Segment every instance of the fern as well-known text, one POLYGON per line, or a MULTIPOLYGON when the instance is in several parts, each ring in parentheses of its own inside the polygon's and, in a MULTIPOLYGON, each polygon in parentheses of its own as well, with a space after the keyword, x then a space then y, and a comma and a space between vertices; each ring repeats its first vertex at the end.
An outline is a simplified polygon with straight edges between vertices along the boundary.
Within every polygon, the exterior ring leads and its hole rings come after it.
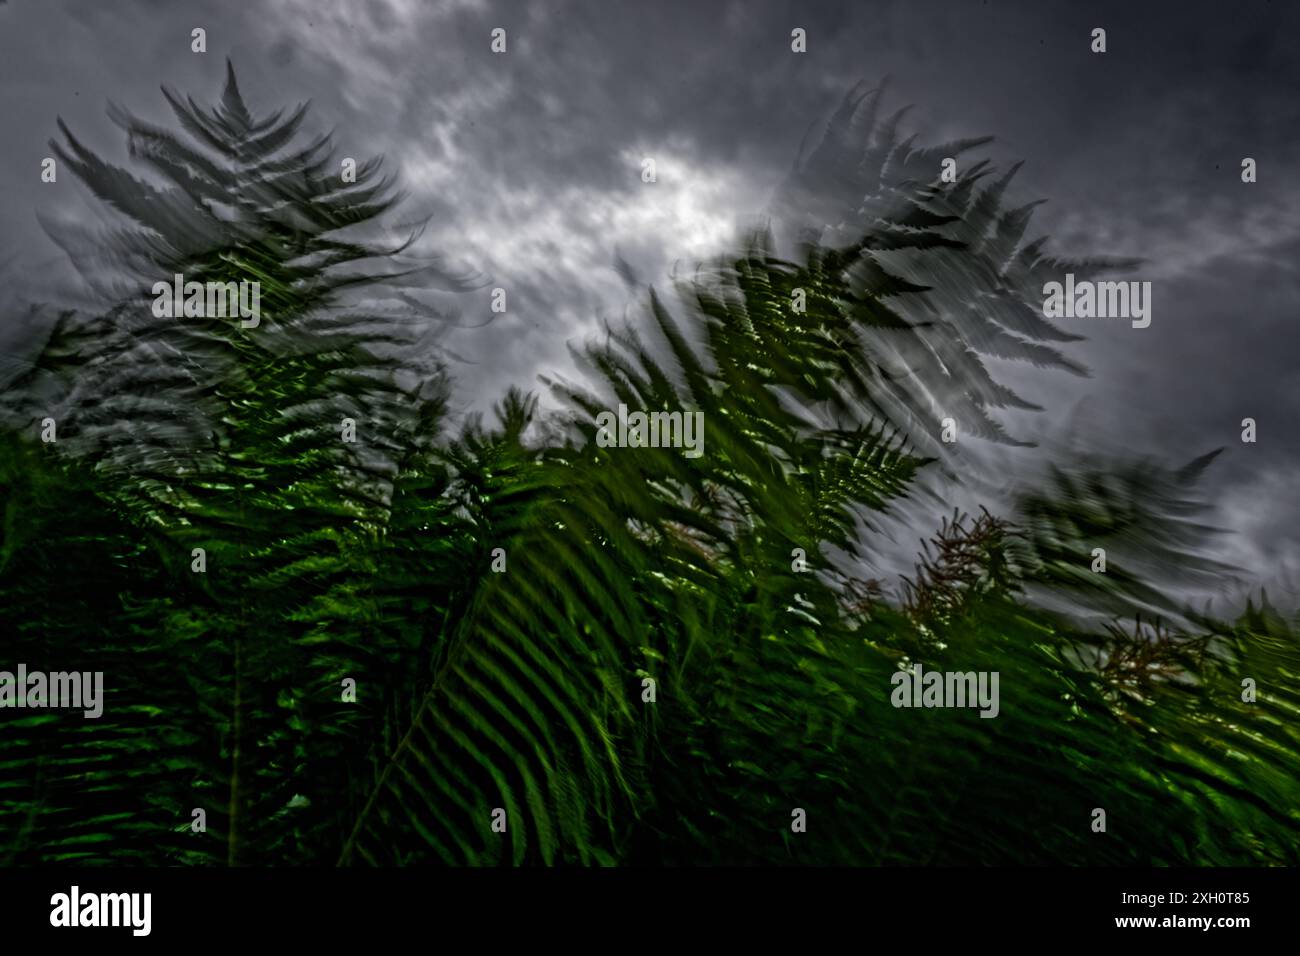
POLYGON ((582 381, 546 380, 558 410, 511 389, 490 422, 446 423, 451 383, 429 336, 439 317, 417 293, 472 284, 432 261, 355 236, 378 226, 399 198, 376 160, 342 183, 326 136, 298 144, 307 109, 256 117, 229 72, 219 104, 208 109, 167 90, 180 135, 112 110, 148 180, 103 163, 65 128, 57 154, 124 223, 103 234, 54 233, 105 303, 91 314, 66 309, 36 359, 0 400, 4 536, 0 543, 0 612, 16 661, 105 672, 109 698, 101 721, 45 712, 6 712, 0 760, 0 850, 10 863, 601 865, 611 864, 1296 863, 1296 629, 1268 607, 1228 623, 1182 609, 1164 580, 1174 568, 1219 576, 1195 483, 1208 458, 1176 470, 1152 462, 1062 462, 1005 515, 945 521, 899 602, 859 574, 878 549, 883 521, 924 491, 927 473, 956 463, 932 437, 941 410, 968 433, 1015 444, 995 415, 1030 404, 991 377, 985 358, 1008 358, 1084 375, 1062 348, 1073 338, 1039 316, 1029 295, 1054 270, 1090 274, 1128 262, 1059 262, 1026 237, 1032 206, 1003 207, 1014 174, 973 159, 956 185, 934 179, 939 157, 965 155, 985 140, 920 147, 880 112, 881 92, 853 91, 789 177, 773 225, 665 291, 648 290, 638 317, 575 350, 582 381), (154 318, 143 290, 178 271, 194 281, 254 279, 262 284, 263 322, 154 318), (918 662, 928 669, 999 672, 1000 715, 893 707, 891 676, 918 662), (596 416, 621 404, 634 410, 703 413, 706 452, 600 446, 596 416), (1114 551, 1104 580, 1085 572, 1094 544, 1114 551), (57 445, 31 440, 46 415, 58 421, 57 445), (1093 808, 1106 808, 1112 831, 1103 838, 1088 827, 1093 808), (210 832, 191 831, 192 809, 206 810, 210 832), (790 832, 794 809, 807 812, 807 833, 790 832), (1257 681, 1259 700, 1241 700, 1244 677, 1257 681), (205 549, 207 572, 192 572, 193 548, 205 549), (343 419, 356 423, 358 442, 340 440, 343 419))

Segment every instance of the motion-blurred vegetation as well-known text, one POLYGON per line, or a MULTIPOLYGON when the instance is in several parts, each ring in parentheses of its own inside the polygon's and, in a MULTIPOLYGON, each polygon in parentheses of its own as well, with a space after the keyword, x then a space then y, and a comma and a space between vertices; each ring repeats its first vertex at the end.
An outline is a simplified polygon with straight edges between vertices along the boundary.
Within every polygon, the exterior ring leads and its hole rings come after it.
POLYGON ((1010 512, 946 519, 900 593, 859 573, 878 518, 942 461, 935 410, 954 416, 964 435, 1013 443, 992 413, 1030 405, 989 375, 985 355, 1083 372, 1056 347, 1071 340, 1035 308, 1043 277, 1067 270, 1082 278, 1126 263, 1056 261, 1025 237, 1032 206, 1002 206, 1011 175, 974 162, 955 185, 938 182, 939 159, 981 146, 982 139, 925 148, 900 138, 877 93, 853 92, 786 184, 785 207, 806 225, 797 254, 784 259, 767 231, 665 294, 647 293, 644 316, 577 350, 585 380, 548 382, 561 412, 515 390, 501 396, 495 421, 449 427, 450 378, 433 339, 440 318, 418 294, 472 283, 411 251, 349 236, 380 220, 399 198, 374 162, 343 184, 328 137, 296 144, 306 109, 254 118, 230 73, 222 100, 210 110, 169 92, 180 134, 114 111, 148 180, 102 162, 64 127, 57 155, 125 224, 108 232, 55 237, 114 300, 94 315, 64 310, 30 366, 4 390, 0 457, 2 666, 105 672, 106 701, 100 720, 48 709, 0 713, 0 859, 9 864, 955 864, 1295 864, 1300 861, 1300 661, 1296 625, 1262 601, 1231 622, 1192 613, 1127 563, 1217 574, 1195 484, 1208 456, 1180 469, 1139 462, 1063 462, 1010 512), (891 675, 916 661, 931 669, 1000 673, 1001 714, 891 707, 891 675), (597 447, 595 415, 622 402, 634 410, 702 410, 708 439, 701 459, 669 449, 597 447), (154 318, 146 289, 178 272, 195 281, 258 279, 263 321, 154 318), (1105 612, 1100 629, 1035 597, 1046 594, 1105 612), (1096 546, 1115 556, 1104 576, 1089 569, 1096 546), (57 443, 39 441, 44 418, 57 422, 57 443), (807 832, 791 833, 793 809, 806 810, 807 832), (507 832, 492 832, 493 809, 506 810, 507 832), (1092 831, 1094 807, 1106 810, 1107 832, 1092 831), (340 440, 343 419, 356 422, 356 443, 340 440))

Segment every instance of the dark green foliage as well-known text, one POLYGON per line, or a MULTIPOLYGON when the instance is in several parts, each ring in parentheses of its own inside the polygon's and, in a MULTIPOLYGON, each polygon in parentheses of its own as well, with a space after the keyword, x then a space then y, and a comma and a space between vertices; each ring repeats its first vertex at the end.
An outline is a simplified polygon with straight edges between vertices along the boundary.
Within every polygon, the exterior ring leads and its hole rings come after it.
MULTIPOLYGON (((124 603, 136 620, 112 642, 138 662, 106 671, 108 684, 147 677, 130 695, 165 719, 189 718, 191 778, 173 776, 169 792, 157 794, 155 851, 233 863, 316 860, 340 839, 337 812, 323 797, 362 769, 362 755, 339 759, 383 725, 384 703, 374 690, 411 671, 422 641, 408 630, 369 640, 378 610, 372 596, 376 546, 390 518, 395 470, 419 468, 432 444, 445 401, 440 367, 419 349, 424 330, 414 309, 354 312, 341 290, 393 282, 393 251, 338 238, 338 231, 383 213, 394 201, 370 164, 361 165, 355 186, 340 187, 324 140, 295 151, 289 147, 304 113, 254 122, 242 103, 231 73, 221 105, 211 113, 168 96, 194 146, 124 116, 134 153, 174 183, 163 191, 99 162, 68 135, 70 153, 60 153, 99 197, 138 222, 139 232, 118 232, 112 244, 119 261, 137 264, 140 290, 179 271, 190 281, 256 278, 261 283, 261 325, 250 329, 229 318, 159 319, 142 293, 93 319, 66 315, 31 371, 12 389, 14 419, 34 422, 46 408, 60 421, 59 442, 42 448, 45 456, 95 463, 98 506, 131 522, 129 539, 170 573, 152 588, 104 601, 110 627, 124 603), (161 835, 185 827, 195 806, 206 810, 210 827, 223 835, 169 840, 161 835), (167 647, 165 681, 149 672, 155 642, 167 647), (362 687, 356 708, 340 701, 344 676, 362 687), (190 572, 193 548, 206 550, 207 573, 190 572), (345 418, 354 422, 363 442, 340 441, 345 418)), ((83 641, 71 634, 52 659, 82 661, 83 641)), ((44 581, 48 613, 58 611, 63 578, 44 581)), ((136 799, 136 785, 122 775, 123 798, 136 799)))
MULTIPOLYGON (((254 120, 231 74, 215 111, 167 95, 190 142, 116 112, 137 157, 169 184, 155 187, 102 163, 67 134, 60 155, 100 198, 136 223, 102 242, 113 303, 92 318, 66 313, 28 374, 5 395, 0 474, 6 516, 0 548, 0 612, 8 666, 105 671, 108 701, 98 722, 55 710, 0 715, 0 849, 9 862, 242 864, 1291 863, 1298 859, 1296 632, 1269 607, 1229 624, 1178 610, 1152 572, 1223 571, 1208 560, 1194 484, 1204 459, 1178 472, 1152 465, 1059 466, 1050 486, 1027 493, 1009 523, 988 514, 945 522, 899 603, 857 573, 880 515, 908 494, 940 451, 929 424, 944 409, 968 432, 1009 441, 989 410, 1026 404, 990 378, 981 354, 1081 370, 1051 345, 1071 338, 1037 316, 1027 295, 1058 263, 1023 238, 1031 207, 1001 208, 1009 177, 975 164, 955 186, 930 181, 938 161, 980 141, 918 150, 875 114, 880 97, 854 94, 794 175, 785 200, 802 218, 842 224, 783 259, 768 232, 679 285, 676 297, 650 293, 644 318, 579 350, 587 381, 549 383, 564 410, 543 415, 533 397, 507 392, 493 422, 446 431, 447 381, 426 334, 434 317, 399 288, 464 281, 339 232, 380 218, 395 198, 373 164, 361 164, 356 185, 339 185, 327 141, 292 145, 305 113, 254 120), (262 282, 263 322, 154 318, 142 290, 172 274, 262 282), (1000 714, 893 707, 891 676, 917 661, 927 669, 999 672, 1000 714), (704 455, 690 458, 677 449, 600 447, 597 415, 622 403, 632 410, 704 413, 704 455), (1097 627, 1044 606, 1044 593, 1106 613, 1097 627), (1087 570, 1094 541, 1116 553, 1103 587, 1087 570), (59 420, 57 445, 34 440, 45 414, 59 420), (209 833, 189 831, 194 807, 207 810, 209 833), (191 571, 192 548, 206 549, 207 573, 191 571), (1090 830, 1094 807, 1107 810, 1108 832, 1090 830), (807 811, 807 833, 790 831, 794 808, 807 811), (1241 701, 1245 677, 1257 681, 1259 701, 1241 701), (356 422, 357 443, 340 440, 343 419, 356 422), (494 809, 506 810, 506 833, 490 829, 494 809)), ((1078 275, 1116 263, 1068 263, 1078 275)))

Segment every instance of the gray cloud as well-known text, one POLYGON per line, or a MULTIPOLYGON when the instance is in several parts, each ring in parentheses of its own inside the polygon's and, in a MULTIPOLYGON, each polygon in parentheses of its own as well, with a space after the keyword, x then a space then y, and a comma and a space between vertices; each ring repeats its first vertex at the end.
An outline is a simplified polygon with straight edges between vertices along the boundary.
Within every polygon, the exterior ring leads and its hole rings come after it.
MULTIPOLYGON (((1121 447, 1187 459, 1222 444, 1229 449, 1208 475, 1226 523, 1241 532, 1229 550, 1265 578, 1300 560, 1300 524, 1288 482, 1300 459, 1300 336, 1295 327, 1300 190, 1287 174, 1300 167, 1300 65, 1288 51, 1300 13, 1288 4, 954 2, 654 4, 284 0, 232 4, 144 2, 112 5, 18 1, 0 9, 0 105, 9 134, 0 139, 0 254, 15 256, 7 282, 48 281, 67 269, 36 217, 85 217, 90 207, 71 185, 41 186, 37 169, 60 114, 84 141, 122 162, 121 134, 104 116, 105 97, 159 121, 168 118, 159 83, 206 98, 220 91, 226 54, 234 59, 246 97, 261 110, 311 98, 316 123, 333 127, 343 155, 386 154, 408 193, 404 216, 432 217, 421 248, 458 257, 491 279, 479 292, 447 299, 464 324, 444 341, 469 363, 456 369, 462 407, 484 409, 511 383, 533 386, 539 371, 571 372, 566 347, 625 310, 627 291, 611 266, 617 252, 658 285, 676 260, 685 266, 728 245, 736 230, 762 211, 814 118, 824 117, 854 80, 892 76, 893 105, 916 104, 908 122, 926 140, 993 133, 992 157, 1028 161, 1017 181, 1018 199, 1049 198, 1034 217, 1060 254, 1142 255, 1148 262, 1131 277, 1154 282, 1155 319, 1145 331, 1114 324, 1067 328, 1090 337, 1067 351, 1092 369, 1088 380, 1007 366, 1008 382, 1050 410, 1014 419, 1015 427, 1049 445, 1062 439, 1069 411, 1086 398, 1089 423, 1121 447), (510 311, 494 318, 488 310, 490 286, 507 288, 510 311), (1259 183, 1243 185, 1237 172, 1243 155, 1259 160, 1259 183), (1249 415, 1260 422, 1260 442, 1242 446, 1239 422, 1249 415), (795 25, 808 30, 809 53, 791 55, 788 36, 795 25), (509 53, 497 57, 488 49, 493 26, 508 30, 509 53), (1089 30, 1107 28, 1109 53, 1089 53, 1089 30), (189 30, 207 29, 209 54, 190 53, 189 30), (640 182, 640 160, 655 158, 659 182, 640 182)), ((18 354, 31 336, 11 319, 0 333, 0 350, 18 354)), ((1028 474, 1043 455, 1028 451, 989 453, 1028 474)))

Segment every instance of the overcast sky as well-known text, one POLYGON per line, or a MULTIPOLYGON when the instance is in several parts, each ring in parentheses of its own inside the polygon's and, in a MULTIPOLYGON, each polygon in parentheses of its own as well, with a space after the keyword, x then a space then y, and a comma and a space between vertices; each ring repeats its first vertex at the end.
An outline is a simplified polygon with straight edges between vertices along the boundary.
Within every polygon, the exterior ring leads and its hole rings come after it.
MULTIPOLYGON (((1051 374, 1023 386, 1048 412, 1016 420, 1019 432, 1052 444, 1071 420, 1121 449, 1185 460, 1221 445, 1228 449, 1207 476, 1219 523, 1238 532, 1220 554, 1277 587, 1300 572, 1300 314, 1300 3, 1259 1, 1131 3, 950 0, 815 2, 477 2, 473 0, 241 0, 237 2, 13 0, 0 4, 0 257, 12 282, 51 279, 64 268, 36 215, 75 215, 88 207, 77 184, 41 185, 38 173, 58 116, 99 153, 125 164, 124 135, 104 116, 108 98, 145 118, 170 121, 160 84, 211 102, 221 93, 226 55, 233 59, 246 100, 262 113, 311 98, 317 128, 333 128, 342 155, 384 154, 400 174, 410 218, 433 215, 426 243, 468 263, 510 291, 508 315, 449 334, 462 407, 483 407, 511 382, 536 388, 536 374, 569 367, 566 347, 625 311, 627 291, 610 264, 619 252, 649 281, 660 284, 672 266, 727 249, 737 227, 759 215, 794 158, 810 121, 826 115, 854 82, 890 77, 889 106, 915 105, 908 124, 925 141, 989 134, 997 139, 984 153, 999 161, 1026 160, 1013 199, 1047 199, 1033 220, 1059 254, 1142 255, 1147 263, 1129 277, 1154 283, 1151 327, 1093 322, 1069 354, 1091 368, 1091 379, 1051 374), (1258 183, 1242 184, 1239 164, 1246 155, 1258 161, 1258 183), (659 181, 649 188, 640 179, 642 157, 655 158, 659 181), (491 54, 490 30, 507 30, 508 53, 491 54), (207 29, 207 55, 189 50, 193 27, 207 29), (1258 443, 1239 441, 1243 417, 1258 421, 1258 443), (1089 51, 1092 28, 1107 29, 1108 52, 1089 51), (790 52, 790 31, 807 30, 807 54, 790 52)), ((487 290, 459 302, 466 326, 491 319, 487 290)), ((11 321, 0 333, 0 349, 19 354, 23 339, 11 321)))

